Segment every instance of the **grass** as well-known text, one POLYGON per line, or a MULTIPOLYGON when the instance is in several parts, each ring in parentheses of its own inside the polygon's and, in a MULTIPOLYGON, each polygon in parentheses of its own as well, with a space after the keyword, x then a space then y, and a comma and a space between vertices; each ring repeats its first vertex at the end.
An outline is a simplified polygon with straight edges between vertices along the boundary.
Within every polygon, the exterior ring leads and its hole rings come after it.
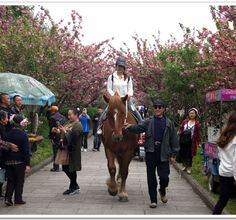
POLYGON ((44 139, 39 145, 38 143, 37 150, 31 157, 31 167, 35 166, 36 165, 45 160, 51 156, 52 156, 52 145, 50 140, 48 139, 44 139))
POLYGON ((48 137, 49 133, 49 129, 48 122, 46 117, 42 116, 41 118, 40 116, 40 121, 44 123, 40 125, 39 124, 38 132, 37 130, 37 135, 45 137, 44 138, 44 139, 41 143, 37 145, 37 150, 31 157, 31 167, 32 167, 38 164, 51 156, 52 156, 53 152, 52 151, 52 146, 51 141, 48 137))
MULTIPOLYGON (((204 156, 199 154, 201 150, 198 149, 197 154, 193 159, 192 169, 191 170, 191 174, 202 186, 204 188, 208 191, 208 182, 207 176, 202 175, 203 168, 202 166, 204 158, 204 156)), ((232 214, 236 214, 236 198, 230 198, 230 199, 227 204, 226 209, 232 214)), ((215 193, 211 192, 210 193, 217 201, 219 198, 219 193, 215 193)))

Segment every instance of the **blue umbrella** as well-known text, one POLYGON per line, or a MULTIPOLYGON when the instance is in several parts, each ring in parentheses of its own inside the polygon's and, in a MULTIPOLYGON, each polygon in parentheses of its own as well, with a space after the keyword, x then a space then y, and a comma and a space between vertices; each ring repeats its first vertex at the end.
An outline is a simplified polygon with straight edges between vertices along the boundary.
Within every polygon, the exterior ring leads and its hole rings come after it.
POLYGON ((41 83, 33 78, 32 77, 20 74, 10 73, 0 73, 0 92, 9 94, 11 101, 15 95, 20 95, 22 99, 24 105, 39 106, 43 106, 47 105, 50 106, 54 101, 55 103, 55 95, 46 87, 41 83))

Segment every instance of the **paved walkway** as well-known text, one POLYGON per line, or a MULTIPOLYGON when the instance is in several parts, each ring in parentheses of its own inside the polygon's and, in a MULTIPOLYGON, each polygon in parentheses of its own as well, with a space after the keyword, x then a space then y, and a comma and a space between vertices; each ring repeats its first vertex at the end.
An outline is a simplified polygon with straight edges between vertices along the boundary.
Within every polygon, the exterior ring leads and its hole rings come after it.
POLYGON ((149 215, 196 214, 211 214, 211 211, 193 191, 190 185, 171 167, 170 182, 167 193, 169 201, 166 205, 160 201, 156 209, 149 209, 149 198, 147 188, 145 162, 132 160, 129 175, 127 181, 127 192, 129 196, 129 201, 125 203, 119 202, 117 196, 113 197, 108 194, 107 187, 105 183, 108 176, 107 164, 103 147, 100 152, 95 152, 91 151, 92 145, 92 137, 89 140, 89 152, 82 152, 82 158, 83 170, 78 173, 78 182, 81 188, 81 192, 75 195, 63 196, 62 192, 67 189, 69 182, 64 172, 53 173, 49 171, 53 164, 46 166, 39 171, 27 178, 25 182, 23 198, 27 203, 26 205, 11 207, 5 207, 4 203, 0 200, 0 214, 10 215, 19 214, 31 214, 35 215, 40 214, 71 214, 75 215, 84 214, 91 214, 100 215, 104 214, 111 215, 113 214, 118 215, 124 214, 129 215, 149 215))

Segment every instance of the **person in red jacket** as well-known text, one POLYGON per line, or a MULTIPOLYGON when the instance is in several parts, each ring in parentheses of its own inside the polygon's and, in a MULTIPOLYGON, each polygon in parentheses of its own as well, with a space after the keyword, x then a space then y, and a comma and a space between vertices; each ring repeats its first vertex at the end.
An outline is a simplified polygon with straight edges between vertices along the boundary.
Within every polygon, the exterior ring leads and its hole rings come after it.
POLYGON ((192 158, 196 155, 197 147, 197 146, 201 149, 200 124, 196 119, 198 115, 198 110, 195 108, 191 108, 188 113, 189 113, 189 119, 185 119, 181 124, 177 134, 182 135, 186 135, 185 138, 186 141, 187 134, 189 131, 189 136, 190 142, 189 140, 188 144, 181 142, 181 136, 180 139, 180 155, 182 159, 184 167, 183 169, 184 171, 186 170, 188 174, 191 174, 192 160, 192 158))

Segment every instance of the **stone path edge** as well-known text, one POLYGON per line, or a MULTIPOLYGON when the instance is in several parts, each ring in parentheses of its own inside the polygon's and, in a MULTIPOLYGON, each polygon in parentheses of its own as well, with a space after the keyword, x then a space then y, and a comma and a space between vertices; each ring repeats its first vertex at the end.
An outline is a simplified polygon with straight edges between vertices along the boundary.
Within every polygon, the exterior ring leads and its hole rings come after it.
POLYGON ((29 173, 24 176, 27 177, 33 174, 38 171, 42 168, 47 165, 53 161, 53 156, 50 156, 50 157, 36 165, 32 167, 31 168, 29 173))
MULTIPOLYGON (((215 205, 217 202, 217 200, 205 189, 190 175, 183 171, 181 167, 177 162, 173 164, 173 166, 177 171, 191 186, 195 192, 196 193, 197 193, 205 204, 212 210, 213 210, 215 205)), ((227 215, 231 215, 225 208, 222 213, 227 215)))

